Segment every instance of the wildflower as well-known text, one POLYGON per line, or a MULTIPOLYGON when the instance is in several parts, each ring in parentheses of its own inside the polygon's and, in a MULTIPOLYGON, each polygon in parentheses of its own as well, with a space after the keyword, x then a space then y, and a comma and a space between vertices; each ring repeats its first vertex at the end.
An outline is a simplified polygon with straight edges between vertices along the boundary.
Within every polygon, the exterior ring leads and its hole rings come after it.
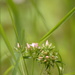
POLYGON ((30 46, 27 42, 27 47, 29 50, 30 46))
POLYGON ((38 43, 33 43, 30 45, 34 48, 37 48, 38 47, 38 43))
POLYGON ((39 57, 39 59, 42 59, 44 57, 39 57))
POLYGON ((18 51, 18 48, 14 47, 15 50, 18 51))
POLYGON ((48 61, 46 60, 45 58, 44 62, 48 61))
MULTIPOLYGON (((46 72, 48 70, 50 66, 54 66, 54 64, 56 61, 60 61, 59 53, 57 51, 53 50, 55 47, 56 46, 52 46, 52 43, 50 43, 49 44, 48 39, 45 44, 42 44, 42 46, 39 46, 38 43, 34 43, 28 44, 27 42, 26 47, 21 46, 18 42, 17 44, 17 48, 15 48, 15 50, 20 51, 21 49, 23 50, 24 48, 23 54, 24 59, 27 59, 32 58, 40 62, 42 63, 40 64, 44 64, 46 68, 46 72), (19 48, 20 48, 20 49, 19 50, 19 48), (23 48, 22 48, 22 47, 23 47, 23 48)), ((62 67, 59 66, 60 70, 62 70, 62 67)))
POLYGON ((49 46, 50 48, 52 45, 52 43, 50 43, 49 46))
POLYGON ((46 46, 50 45, 49 44, 48 39, 46 42, 46 46))
POLYGON ((46 56, 47 60, 49 57, 50 56, 46 56))
POLYGON ((20 48, 20 44, 18 43, 17 42, 17 47, 20 48))

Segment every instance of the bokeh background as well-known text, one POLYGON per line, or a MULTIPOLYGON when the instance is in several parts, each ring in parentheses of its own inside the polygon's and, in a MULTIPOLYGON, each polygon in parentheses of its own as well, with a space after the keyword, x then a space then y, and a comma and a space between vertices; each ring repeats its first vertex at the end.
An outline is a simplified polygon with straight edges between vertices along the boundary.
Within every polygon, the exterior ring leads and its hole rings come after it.
MULTIPOLYGON (((32 2, 29 1, 31 0, 13 0, 13 1, 15 4, 18 10, 19 18, 20 23, 21 27, 21 28, 25 30, 25 42, 31 43, 34 42, 38 42, 45 34, 61 20, 74 6, 75 8, 75 0, 34 0, 35 4, 33 6, 32 2), (37 8, 35 7, 36 5, 37 7, 37 8)), ((57 31, 54 31, 52 35, 48 38, 49 42, 53 43, 53 45, 55 45, 58 49, 62 57, 64 65, 64 74, 70 73, 74 72, 75 74, 75 14, 73 14, 73 16, 56 30, 57 31)), ((14 29, 13 27, 11 18, 8 10, 8 6, 6 0, 0 0, 0 5, 1 11, 0 9, 1 14, 0 12, 1 24, 2 24, 6 34, 9 40, 9 41, 13 48, 14 48, 16 41, 16 39, 14 29)), ((0 64, 1 69, 1 73, 0 75, 4 75, 3 74, 10 65, 11 65, 10 62, 9 63, 11 57, 10 56, 8 49, 2 37, 0 37, 1 49, 1 66, 0 64)))

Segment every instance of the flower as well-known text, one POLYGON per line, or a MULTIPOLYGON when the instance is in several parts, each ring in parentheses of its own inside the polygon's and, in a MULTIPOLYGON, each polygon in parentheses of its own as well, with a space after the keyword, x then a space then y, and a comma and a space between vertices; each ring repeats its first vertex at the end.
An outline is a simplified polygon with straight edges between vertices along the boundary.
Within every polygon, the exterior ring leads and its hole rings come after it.
MULTIPOLYGON (((17 44, 17 48, 14 49, 19 52, 20 52, 20 49, 23 54, 23 58, 25 59, 34 58, 32 59, 36 60, 42 64, 44 64, 46 68, 46 70, 48 73, 49 75, 48 69, 50 72, 49 68, 52 66, 53 67, 55 62, 59 63, 59 62, 56 61, 61 61, 60 58, 59 53, 57 51, 56 52, 54 48, 56 47, 51 44, 53 43, 49 43, 48 40, 44 43, 46 44, 41 44, 43 45, 39 46, 38 43, 33 43, 29 44, 29 43, 26 44, 26 48, 24 45, 24 48, 22 44, 21 46, 18 42, 17 44), (23 51, 22 52, 22 50, 23 50, 23 51)), ((61 67, 59 66, 61 65, 58 65, 60 70, 64 69, 61 67)), ((61 64, 62 63, 60 63, 60 64, 61 64)))
POLYGON ((33 43, 30 45, 34 48, 37 48, 38 47, 38 43, 33 43))
POLYGON ((27 48, 29 49, 30 48, 30 44, 27 43, 27 48))
POLYGON ((46 46, 50 45, 49 44, 48 39, 46 42, 46 46))
POLYGON ((46 56, 47 60, 49 57, 50 56, 46 56))
POLYGON ((46 60, 45 58, 44 62, 48 61, 46 60))
POLYGON ((18 43, 17 42, 17 47, 20 48, 20 44, 18 43))
POLYGON ((39 59, 42 59, 44 57, 39 57, 39 59))

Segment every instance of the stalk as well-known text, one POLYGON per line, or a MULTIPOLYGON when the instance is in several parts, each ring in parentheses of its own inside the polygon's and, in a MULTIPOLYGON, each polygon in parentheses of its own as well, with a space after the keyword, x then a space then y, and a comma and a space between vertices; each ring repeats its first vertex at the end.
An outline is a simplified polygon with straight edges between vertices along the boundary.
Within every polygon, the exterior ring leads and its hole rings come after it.
POLYGON ((56 24, 54 28, 53 28, 47 33, 43 36, 39 42, 40 43, 41 43, 47 39, 51 34, 53 32, 64 23, 75 13, 75 6, 66 16, 62 18, 58 24, 56 24))

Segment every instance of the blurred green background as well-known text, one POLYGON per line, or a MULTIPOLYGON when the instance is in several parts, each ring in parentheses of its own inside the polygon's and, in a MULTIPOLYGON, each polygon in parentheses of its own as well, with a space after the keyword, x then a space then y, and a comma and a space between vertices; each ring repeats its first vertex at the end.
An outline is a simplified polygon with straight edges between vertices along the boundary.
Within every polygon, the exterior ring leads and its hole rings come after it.
MULTIPOLYGON (((21 22, 19 22, 21 26, 21 28, 25 30, 25 42, 31 43, 34 42, 38 42, 45 34, 61 20, 74 6, 75 8, 75 0, 34 0, 35 4, 31 4, 33 3, 29 0, 13 0, 13 1, 15 4, 18 10, 19 20, 21 22)), ((58 48, 61 55, 64 63, 65 63, 64 68, 65 68, 64 70, 64 74, 71 73, 71 72, 75 72, 75 14, 67 21, 54 32, 53 33, 48 39, 50 43, 51 42, 52 43, 58 48)), ((13 48, 14 48, 16 41, 16 39, 14 29, 13 27, 11 18, 8 10, 8 6, 6 2, 6 0, 0 0, 0 5, 1 11, 0 9, 1 14, 0 12, 1 24, 2 24, 9 41, 13 48)), ((4 41, 2 37, 0 37, 1 49, 1 63, 0 68, 1 66, 1 71, 2 73, 0 75, 4 75, 3 74, 6 70, 11 64, 10 63, 11 60, 9 59, 11 58, 8 50, 4 41)), ((19 30, 20 32, 20 29, 19 30)))

